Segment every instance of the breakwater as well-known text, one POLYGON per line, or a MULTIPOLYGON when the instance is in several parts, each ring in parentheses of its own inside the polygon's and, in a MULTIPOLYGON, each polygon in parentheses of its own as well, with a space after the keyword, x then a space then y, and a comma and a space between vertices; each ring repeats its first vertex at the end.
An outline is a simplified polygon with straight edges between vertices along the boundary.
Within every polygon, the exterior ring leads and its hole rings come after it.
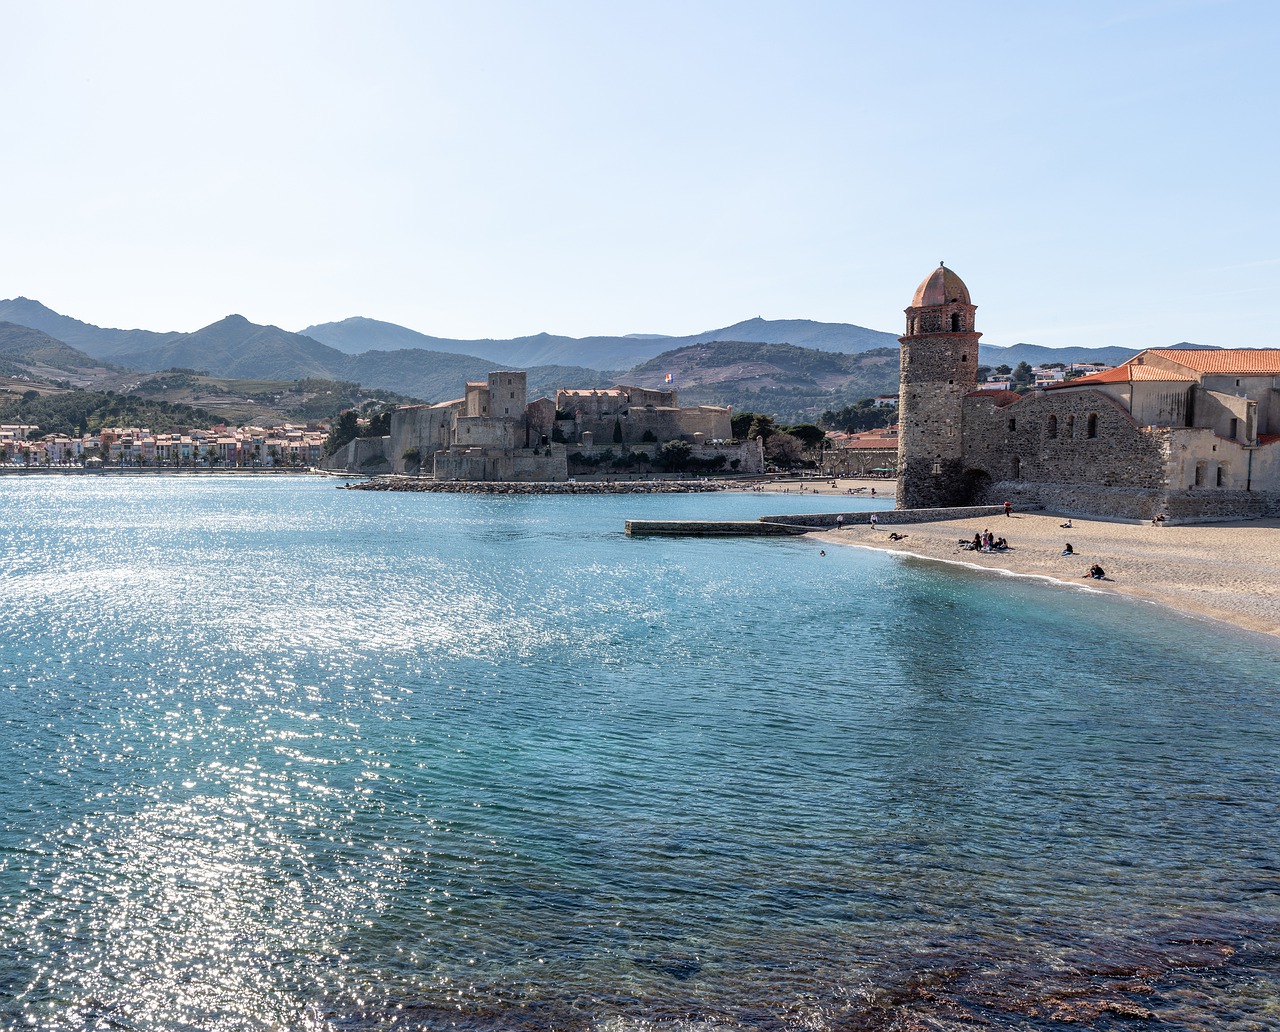
POLYGON ((753 536, 793 536, 807 533, 810 528, 802 526, 760 521, 665 521, 629 519, 625 521, 625 534, 633 536, 711 536, 730 537, 753 536))
POLYGON ((726 483, 713 481, 678 481, 660 480, 638 481, 558 482, 513 482, 441 481, 389 477, 345 485, 343 489, 356 490, 499 495, 597 495, 718 492, 729 489, 726 483))
MULTIPOLYGON (((837 513, 822 513, 791 515, 771 515, 758 517, 763 522, 778 523, 818 530, 832 529, 840 525, 850 526, 870 523, 872 516, 880 525, 904 525, 970 518, 1004 516, 1003 505, 974 506, 940 508, 894 509, 837 513)), ((1029 510, 1040 511, 1042 507, 1033 505, 1029 510)))
POLYGON ((842 526, 866 525, 874 517, 877 523, 888 525, 914 524, 966 518, 1000 516, 1005 512, 1002 505, 927 509, 864 511, 762 516, 754 521, 673 521, 627 520, 625 526, 627 535, 708 536, 780 536, 801 534, 811 531, 826 531, 842 526))

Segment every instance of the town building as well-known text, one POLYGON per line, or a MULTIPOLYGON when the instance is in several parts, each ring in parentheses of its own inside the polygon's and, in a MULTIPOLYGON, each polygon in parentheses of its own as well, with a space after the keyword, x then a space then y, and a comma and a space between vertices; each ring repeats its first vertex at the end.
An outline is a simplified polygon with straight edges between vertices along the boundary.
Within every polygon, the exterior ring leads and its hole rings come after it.
POLYGON ((1116 368, 1053 381, 1024 395, 1002 390, 978 390, 975 375, 978 334, 968 288, 953 271, 941 266, 923 280, 906 312, 907 333, 902 337, 898 507, 939 507, 1007 501, 1073 513, 1135 518, 1166 514, 1172 518, 1205 519, 1280 515, 1280 349, 1148 349, 1116 368))

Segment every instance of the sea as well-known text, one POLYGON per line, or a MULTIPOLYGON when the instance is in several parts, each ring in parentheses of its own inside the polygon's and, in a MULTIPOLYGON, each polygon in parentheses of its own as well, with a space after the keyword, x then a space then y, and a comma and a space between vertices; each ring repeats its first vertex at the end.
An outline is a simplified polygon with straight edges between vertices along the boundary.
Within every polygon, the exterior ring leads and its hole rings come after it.
POLYGON ((0 481, 0 1028, 7 1030, 531 1030, 671 1032, 1031 1029, 1280 1029, 1280 646, 1275 640, 1105 593, 831 544, 830 540, 627 538, 625 519, 750 519, 765 513, 870 509, 871 500, 795 494, 487 496, 347 491, 320 477, 123 477, 13 476, 0 481))

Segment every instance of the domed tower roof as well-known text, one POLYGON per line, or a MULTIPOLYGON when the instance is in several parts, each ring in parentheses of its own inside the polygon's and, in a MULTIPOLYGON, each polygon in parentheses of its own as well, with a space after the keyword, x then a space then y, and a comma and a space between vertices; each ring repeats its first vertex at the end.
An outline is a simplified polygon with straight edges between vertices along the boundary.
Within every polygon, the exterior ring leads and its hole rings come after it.
POLYGON ((967 287, 957 274, 940 263, 938 268, 934 270, 920 284, 916 290, 911 304, 914 308, 938 306, 953 302, 971 305, 971 300, 967 287))

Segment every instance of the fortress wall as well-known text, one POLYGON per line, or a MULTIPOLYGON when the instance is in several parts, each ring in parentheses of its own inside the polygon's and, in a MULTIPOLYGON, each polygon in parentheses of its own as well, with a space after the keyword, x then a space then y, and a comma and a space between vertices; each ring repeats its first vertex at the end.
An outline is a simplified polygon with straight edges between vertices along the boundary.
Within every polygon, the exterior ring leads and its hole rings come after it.
POLYGON ((1001 409, 987 399, 967 398, 964 411, 965 465, 984 472, 992 482, 1065 483, 1108 488, 1126 486, 1136 490, 1161 491, 1164 487, 1168 429, 1141 429, 1114 400, 1095 390, 1058 393, 1037 392, 1001 409), (1090 417, 1093 421, 1094 437, 1089 435, 1090 417))
POLYGON ((597 443, 613 443, 615 425, 621 425, 623 442, 629 445, 658 444, 671 440, 689 438, 696 433, 703 433, 707 439, 728 439, 732 436, 731 413, 727 408, 700 406, 687 408, 628 408, 626 416, 611 414, 596 419, 585 414, 576 421, 573 439, 580 440, 583 432, 591 432, 597 443), (643 441, 646 431, 652 434, 656 442, 643 441))
POLYGON ((461 417, 457 420, 454 444, 464 448, 484 448, 501 449, 520 448, 524 447, 523 409, 521 417, 517 419, 490 416, 486 417, 461 417))
MULTIPOLYGON (((877 511, 857 511, 840 514, 836 513, 766 516, 758 517, 763 522, 818 528, 831 528, 837 526, 837 517, 842 515, 844 525, 867 524, 874 514, 878 523, 886 525, 912 524, 982 517, 1003 517, 1004 510, 1002 505, 994 505, 885 510, 877 511)), ((1035 508, 1027 505, 1026 509, 1035 508)))
POLYGON ((371 473, 388 473, 393 471, 388 451, 390 440, 389 436, 376 438, 356 438, 330 456, 321 461, 320 468, 332 472, 371 473))
POLYGON ((540 449, 538 456, 530 449, 488 451, 483 449, 454 449, 437 453, 434 457, 435 480, 440 481, 503 481, 536 482, 564 481, 568 478, 566 452, 563 447, 540 449))
MULTIPOLYGON (((692 447, 691 457, 700 460, 714 459, 717 455, 725 455, 726 463, 721 473, 763 473, 764 462, 760 446, 753 441, 715 446, 707 444, 692 447), (735 468, 730 465, 736 458, 740 464, 735 468)), ((644 453, 652 463, 662 445, 654 442, 640 442, 620 446, 597 438, 591 447, 574 444, 566 446, 569 453, 579 453, 591 459, 607 453, 614 455, 644 453)))
POLYGON ((417 449, 421 456, 421 469, 431 469, 432 454, 450 445, 454 416, 464 407, 461 399, 436 405, 401 407, 392 412, 387 456, 396 472, 405 472, 404 451, 417 449))

